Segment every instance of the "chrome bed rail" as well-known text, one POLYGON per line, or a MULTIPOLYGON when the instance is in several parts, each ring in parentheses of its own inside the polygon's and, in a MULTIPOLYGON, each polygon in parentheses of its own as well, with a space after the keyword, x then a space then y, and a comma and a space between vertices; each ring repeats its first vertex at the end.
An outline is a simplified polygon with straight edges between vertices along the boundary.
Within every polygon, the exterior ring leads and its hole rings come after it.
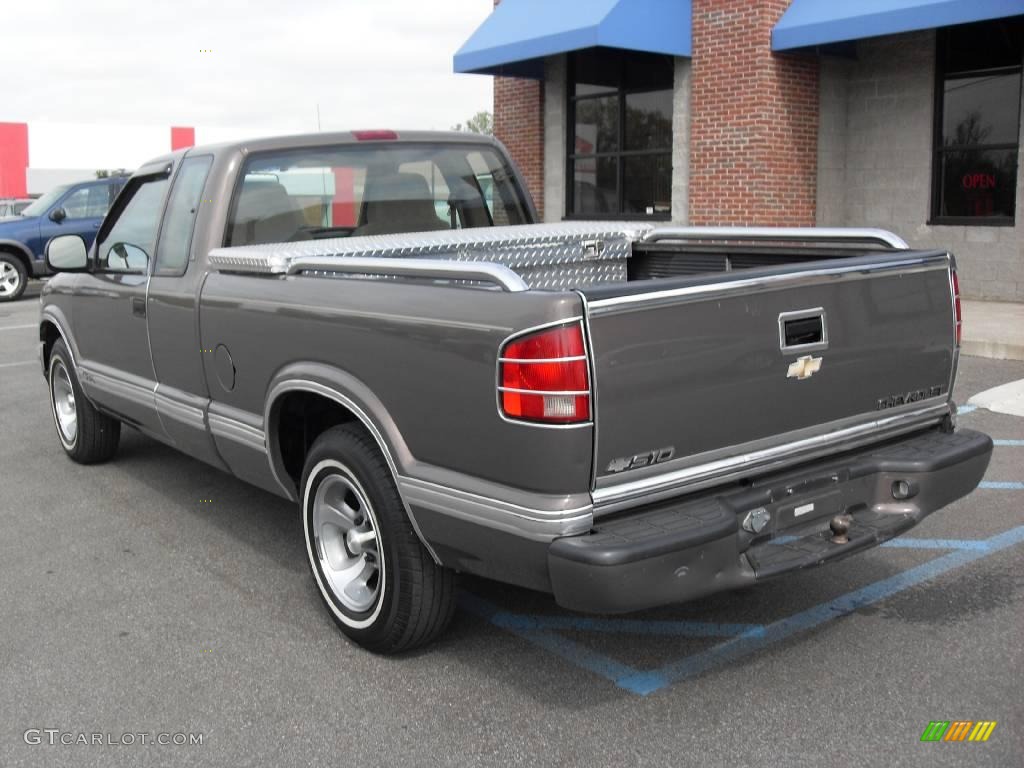
POLYGON ((329 276, 334 274, 439 279, 491 283, 506 292, 520 292, 530 289, 525 281, 508 267, 497 263, 451 261, 438 259, 323 256, 319 257, 297 257, 288 264, 286 274, 291 275, 311 273, 315 276, 321 274, 329 276))
POLYGON ((910 246, 900 237, 886 230, 871 228, 765 227, 680 227, 668 226, 655 228, 641 238, 641 242, 649 243, 670 240, 762 242, 784 242, 869 244, 882 245, 895 250, 909 250, 910 246))

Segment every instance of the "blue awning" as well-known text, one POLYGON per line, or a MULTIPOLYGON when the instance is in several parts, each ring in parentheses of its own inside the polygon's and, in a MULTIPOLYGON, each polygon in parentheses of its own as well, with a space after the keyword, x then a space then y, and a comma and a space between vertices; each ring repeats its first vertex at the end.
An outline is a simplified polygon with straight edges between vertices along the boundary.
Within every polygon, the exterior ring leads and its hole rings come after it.
POLYGON ((927 29, 1024 14, 1024 0, 858 0, 854 2, 841 2, 837 0, 794 0, 774 28, 772 34, 772 49, 776 51, 794 49, 923 29, 927 29))
POLYGON ((683 56, 691 56, 691 0, 504 0, 454 56, 454 70, 458 72, 543 78, 543 57, 598 46, 683 56))

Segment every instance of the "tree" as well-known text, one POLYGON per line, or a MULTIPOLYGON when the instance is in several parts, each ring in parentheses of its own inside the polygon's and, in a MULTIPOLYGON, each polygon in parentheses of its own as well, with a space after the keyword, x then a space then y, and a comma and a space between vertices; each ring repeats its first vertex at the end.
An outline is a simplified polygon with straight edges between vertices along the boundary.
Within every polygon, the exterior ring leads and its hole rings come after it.
POLYGON ((124 168, 120 168, 112 170, 101 169, 95 171, 96 179, 102 179, 116 177, 120 177, 129 175, 128 171, 124 168))
POLYGON ((452 127, 452 130, 457 131, 467 132, 490 135, 493 133, 493 121, 492 114, 487 111, 480 111, 467 121, 465 125, 459 123, 452 127))

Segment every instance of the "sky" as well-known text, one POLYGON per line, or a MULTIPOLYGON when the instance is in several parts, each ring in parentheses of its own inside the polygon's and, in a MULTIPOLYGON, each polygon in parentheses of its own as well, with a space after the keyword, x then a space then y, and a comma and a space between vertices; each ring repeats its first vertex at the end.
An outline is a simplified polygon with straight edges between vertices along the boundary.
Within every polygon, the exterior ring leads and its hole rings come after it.
POLYGON ((248 134, 316 131, 318 103, 322 129, 376 128, 447 129, 492 106, 492 78, 452 73, 452 56, 492 10, 492 0, 84 0, 11 0, 3 3, 0 92, 0 121, 221 126, 248 134))

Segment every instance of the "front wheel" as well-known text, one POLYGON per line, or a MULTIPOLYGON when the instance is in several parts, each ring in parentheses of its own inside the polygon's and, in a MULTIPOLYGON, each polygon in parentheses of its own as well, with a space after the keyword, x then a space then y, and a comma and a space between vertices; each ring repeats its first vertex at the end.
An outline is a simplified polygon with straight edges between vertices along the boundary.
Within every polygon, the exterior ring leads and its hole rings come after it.
POLYGON ((111 458, 117 450, 121 426, 119 421, 97 410, 83 393, 66 347, 63 341, 56 341, 50 354, 47 372, 51 409, 58 437, 64 450, 71 459, 82 464, 91 464, 105 461, 111 458))
POLYGON ((352 640, 371 651, 388 655, 429 643, 445 629, 454 611, 455 574, 435 563, 418 538, 409 521, 388 466, 371 436, 361 425, 347 424, 330 428, 316 439, 307 457, 302 480, 301 512, 308 559, 322 600, 340 629, 352 640))
POLYGON ((24 292, 28 281, 27 271, 21 260, 10 252, 0 251, 0 302, 16 301, 24 292))

